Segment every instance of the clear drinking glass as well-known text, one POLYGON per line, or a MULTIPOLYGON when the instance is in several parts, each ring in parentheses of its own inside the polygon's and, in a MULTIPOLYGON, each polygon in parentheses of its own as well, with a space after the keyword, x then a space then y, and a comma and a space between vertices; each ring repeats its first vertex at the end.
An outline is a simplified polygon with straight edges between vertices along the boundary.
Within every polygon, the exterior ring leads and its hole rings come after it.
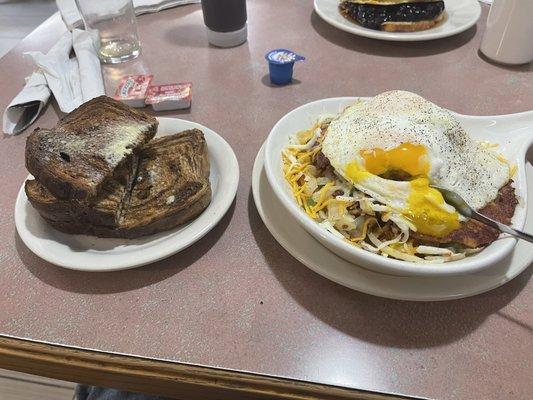
POLYGON ((100 58, 103 63, 118 63, 136 58, 141 53, 141 46, 138 38, 137 25, 132 0, 75 0, 80 11, 85 25, 85 29, 89 31, 93 34, 95 44, 100 58))

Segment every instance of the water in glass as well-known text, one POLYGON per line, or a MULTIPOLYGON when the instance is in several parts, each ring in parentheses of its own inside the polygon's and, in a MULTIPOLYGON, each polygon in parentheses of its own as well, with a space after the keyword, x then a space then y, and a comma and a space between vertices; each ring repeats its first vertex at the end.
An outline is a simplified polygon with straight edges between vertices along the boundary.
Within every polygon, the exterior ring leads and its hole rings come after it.
POLYGON ((81 12, 85 24, 85 28, 93 34, 96 48, 98 49, 99 56, 102 62, 107 63, 118 63, 132 59, 136 57, 140 54, 141 48, 138 37, 136 19, 133 7, 131 0, 108 0, 104 1, 84 0, 77 0, 78 7, 81 12))

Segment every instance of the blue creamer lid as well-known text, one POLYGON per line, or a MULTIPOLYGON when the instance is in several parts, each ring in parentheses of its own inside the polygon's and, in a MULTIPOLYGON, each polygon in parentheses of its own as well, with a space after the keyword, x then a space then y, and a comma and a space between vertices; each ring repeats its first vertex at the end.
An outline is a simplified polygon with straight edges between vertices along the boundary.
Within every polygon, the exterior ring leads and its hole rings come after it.
POLYGON ((280 85, 284 85, 291 82, 293 73, 293 66, 295 62, 305 60, 305 57, 297 54, 290 50, 284 49, 276 49, 268 52, 265 57, 269 64, 270 79, 273 84, 280 85))

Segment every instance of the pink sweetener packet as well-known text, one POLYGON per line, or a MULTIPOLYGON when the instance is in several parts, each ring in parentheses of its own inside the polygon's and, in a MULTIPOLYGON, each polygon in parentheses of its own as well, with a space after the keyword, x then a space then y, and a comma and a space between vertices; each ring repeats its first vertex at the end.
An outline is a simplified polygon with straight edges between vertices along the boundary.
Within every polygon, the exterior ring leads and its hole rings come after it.
POLYGON ((154 85, 149 87, 146 96, 145 104, 150 104, 155 111, 160 111, 181 109, 185 109, 191 107, 192 95, 192 82, 186 82, 184 83, 180 83, 161 85, 154 85))
POLYGON ((116 90, 114 98, 132 107, 141 108, 146 106, 145 101, 148 89, 153 78, 153 75, 127 75, 122 78, 116 90))

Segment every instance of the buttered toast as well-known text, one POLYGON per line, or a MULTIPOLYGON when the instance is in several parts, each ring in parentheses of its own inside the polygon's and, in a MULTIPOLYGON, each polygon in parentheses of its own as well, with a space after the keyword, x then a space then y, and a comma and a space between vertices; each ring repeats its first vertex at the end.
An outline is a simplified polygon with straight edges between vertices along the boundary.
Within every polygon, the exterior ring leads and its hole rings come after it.
POLYGON ((139 152, 143 145, 153 138, 157 130, 157 121, 154 117, 132 108, 106 96, 100 96, 85 103, 59 121, 54 129, 37 129, 27 138, 25 159, 27 169, 36 179, 43 186, 56 198, 84 202, 90 202, 97 197, 101 188, 106 181, 112 179, 117 170, 129 163, 134 164, 134 155, 139 152))
POLYGON ((28 199, 46 221, 58 230, 73 234, 86 234, 104 237, 135 238, 171 229, 190 220, 198 215, 209 205, 211 198, 211 190, 209 180, 209 161, 206 143, 203 134, 200 130, 194 129, 155 139, 143 146, 139 153, 139 162, 132 186, 128 187, 132 172, 124 170, 106 183, 92 205, 81 206, 75 203, 57 198, 36 180, 27 180, 25 187, 28 199))

